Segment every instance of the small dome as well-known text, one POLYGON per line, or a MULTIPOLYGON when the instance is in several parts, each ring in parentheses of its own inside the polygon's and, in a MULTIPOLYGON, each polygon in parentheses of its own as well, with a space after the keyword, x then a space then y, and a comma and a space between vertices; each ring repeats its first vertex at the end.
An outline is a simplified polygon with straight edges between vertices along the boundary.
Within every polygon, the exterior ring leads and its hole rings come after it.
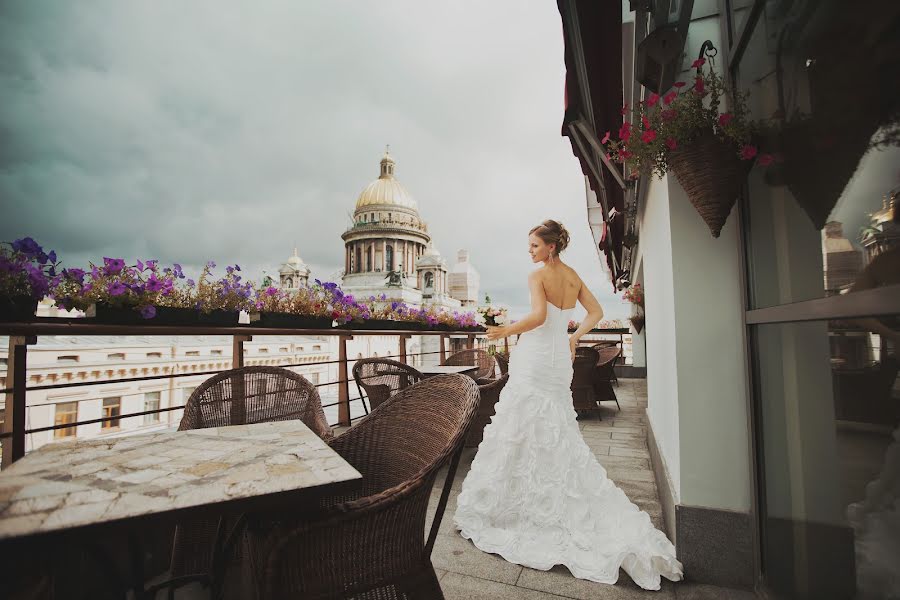
POLYGON ((381 162, 381 170, 379 178, 368 185, 359 196, 356 205, 356 211, 372 206, 399 206, 417 211, 417 204, 405 187, 396 180, 394 176, 395 162, 386 150, 381 162))

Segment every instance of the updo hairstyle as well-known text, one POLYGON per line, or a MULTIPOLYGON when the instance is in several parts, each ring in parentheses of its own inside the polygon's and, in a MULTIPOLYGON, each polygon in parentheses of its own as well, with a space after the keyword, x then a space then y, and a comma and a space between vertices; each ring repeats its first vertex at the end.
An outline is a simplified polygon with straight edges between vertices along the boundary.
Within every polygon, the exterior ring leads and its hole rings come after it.
POLYGON ((549 219, 530 230, 529 234, 534 234, 542 240, 546 244, 556 244, 556 249, 555 254, 558 255, 567 247, 570 241, 569 233, 563 225, 557 221, 549 219))

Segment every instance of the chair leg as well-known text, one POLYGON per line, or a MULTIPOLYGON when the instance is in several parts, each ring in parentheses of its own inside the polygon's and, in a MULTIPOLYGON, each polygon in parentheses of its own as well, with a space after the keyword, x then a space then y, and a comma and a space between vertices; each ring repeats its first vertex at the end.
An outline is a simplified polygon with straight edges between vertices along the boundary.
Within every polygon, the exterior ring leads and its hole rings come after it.
POLYGON ((444 598, 436 573, 430 562, 422 571, 409 580, 399 585, 400 590, 406 600, 443 600, 444 598))
POLYGON ((369 413, 369 409, 367 405, 365 397, 361 388, 358 382, 357 383, 357 387, 359 394, 360 400, 364 408, 365 414, 366 415, 370 414, 369 413))

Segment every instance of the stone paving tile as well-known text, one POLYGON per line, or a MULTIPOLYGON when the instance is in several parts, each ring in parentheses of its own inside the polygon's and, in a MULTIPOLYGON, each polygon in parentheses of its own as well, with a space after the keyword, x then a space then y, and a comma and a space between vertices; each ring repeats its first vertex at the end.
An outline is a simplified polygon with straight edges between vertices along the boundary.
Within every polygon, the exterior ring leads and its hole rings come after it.
POLYGON ((438 535, 432 554, 432 562, 435 567, 454 573, 466 575, 507 584, 514 584, 518 577, 523 567, 508 562, 496 555, 485 553, 476 548, 469 540, 463 538, 457 534, 450 535, 438 535))
POLYGON ((759 597, 753 592, 748 590, 740 590, 709 585, 688 583, 682 583, 675 586, 676 600, 755 600, 759 597))
POLYGON ((645 598, 657 598, 661 600, 675 600, 675 595, 667 581, 660 591, 649 591, 641 589, 632 582, 627 574, 620 570, 619 581, 615 585, 598 583, 574 578, 566 567, 558 566, 548 571, 541 571, 525 568, 517 581, 517 586, 530 589, 553 593, 568 598, 588 600, 600 599, 619 600, 627 600, 645 598))
POLYGON ((649 452, 645 447, 643 450, 638 448, 630 448, 618 446, 613 449, 611 446, 609 454, 613 456, 647 458, 649 459, 649 452))
POLYGON ((439 581, 446 600, 560 600, 561 596, 486 580, 450 572, 439 581))

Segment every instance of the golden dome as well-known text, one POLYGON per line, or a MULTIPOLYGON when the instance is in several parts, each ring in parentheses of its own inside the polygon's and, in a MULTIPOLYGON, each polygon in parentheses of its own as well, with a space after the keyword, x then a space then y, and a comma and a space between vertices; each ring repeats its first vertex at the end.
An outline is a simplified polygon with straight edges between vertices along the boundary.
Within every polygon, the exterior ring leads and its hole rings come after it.
POLYGON ((378 205, 383 206, 399 206, 417 211, 417 204, 405 187, 394 178, 394 170, 395 164, 388 151, 386 151, 381 161, 381 172, 379 178, 368 185, 359 196, 356 205, 356 210, 378 205))

